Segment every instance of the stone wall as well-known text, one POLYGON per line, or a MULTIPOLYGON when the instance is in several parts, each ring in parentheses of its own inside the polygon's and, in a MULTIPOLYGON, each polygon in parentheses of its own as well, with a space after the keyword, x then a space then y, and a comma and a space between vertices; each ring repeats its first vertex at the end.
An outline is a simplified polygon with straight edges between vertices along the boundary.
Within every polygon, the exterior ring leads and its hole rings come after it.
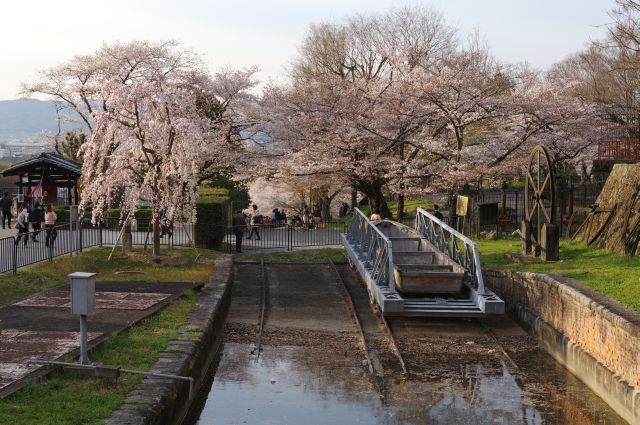
MULTIPOLYGON (((222 341, 222 330, 230 299, 232 271, 232 257, 222 253, 217 259, 209 283, 200 294, 197 307, 190 315, 187 321, 180 329, 180 336, 169 344, 150 371, 156 373, 186 376, 192 376, 195 380, 193 393, 194 397, 205 380, 208 371, 222 341)), ((130 393, 125 402, 105 423, 109 425, 158 424, 180 423, 186 414, 190 405, 189 394, 189 384, 185 381, 175 381, 167 379, 147 377, 130 393)))
POLYGON ((544 348, 609 404, 623 417, 633 424, 640 424, 640 315, 616 302, 607 298, 574 280, 545 274, 487 270, 485 274, 485 283, 506 302, 507 312, 536 335, 544 348))

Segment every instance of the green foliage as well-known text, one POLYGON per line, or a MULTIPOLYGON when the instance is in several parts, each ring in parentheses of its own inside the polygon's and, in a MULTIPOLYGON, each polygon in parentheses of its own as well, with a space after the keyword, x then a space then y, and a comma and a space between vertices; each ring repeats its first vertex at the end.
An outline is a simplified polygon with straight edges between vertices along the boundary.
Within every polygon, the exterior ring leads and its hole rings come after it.
POLYGON ((80 151, 80 147, 85 143, 87 139, 87 135, 81 131, 70 131, 65 134, 64 140, 57 144, 56 149, 59 153, 75 161, 82 163, 83 161, 83 156, 80 151))
POLYGON ((70 220, 70 207, 67 205, 58 205, 53 208, 55 213, 56 213, 57 219, 57 224, 68 223, 70 220))
MULTIPOLYGON (((250 199, 247 186, 243 183, 236 182, 232 180, 227 176, 218 174, 207 180, 206 185, 198 190, 198 193, 201 194, 201 191, 206 191, 212 189, 226 189, 227 191, 226 196, 228 196, 234 209, 245 209, 249 207, 250 199)), ((224 195, 217 194, 217 196, 222 196, 224 195)))
MULTIPOLYGON (((138 230, 144 230, 148 226, 151 221, 152 217, 152 209, 149 207, 142 207, 135 211, 134 217, 138 222, 138 230)), ((113 208, 108 211, 108 216, 107 220, 106 227, 113 230, 120 230, 121 226, 122 226, 121 219, 124 220, 125 217, 121 216, 121 208, 113 208)))
POLYGON ((488 268, 511 269, 521 271, 549 273, 576 279, 607 296, 620 302, 635 310, 640 312, 640 257, 628 257, 606 250, 592 248, 583 243, 570 243, 562 240, 560 247, 560 261, 543 263, 524 264, 510 260, 503 255, 520 251, 520 240, 478 240, 477 242, 481 256, 482 266, 488 268))
POLYGON ((218 196, 199 196, 196 202, 196 215, 197 219, 194 228, 194 239, 197 246, 212 249, 220 247, 229 224, 230 207, 229 202, 229 198, 218 196))

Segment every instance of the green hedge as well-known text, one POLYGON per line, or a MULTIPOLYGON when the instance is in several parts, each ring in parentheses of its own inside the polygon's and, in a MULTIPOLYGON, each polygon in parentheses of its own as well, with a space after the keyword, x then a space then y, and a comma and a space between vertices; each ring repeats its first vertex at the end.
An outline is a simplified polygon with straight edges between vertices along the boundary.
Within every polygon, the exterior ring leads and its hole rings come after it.
MULTIPOLYGON (((149 207, 142 207, 135 212, 134 216, 138 222, 138 231, 146 230, 152 218, 152 209, 149 207)), ((105 227, 114 230, 121 230, 121 225, 120 221, 121 219, 121 208, 113 208, 108 210, 107 218, 107 223, 105 227)))
POLYGON ((217 196, 199 196, 196 202, 196 213, 197 219, 194 228, 194 238, 196 246, 211 249, 220 247, 229 225, 230 203, 228 198, 217 196))

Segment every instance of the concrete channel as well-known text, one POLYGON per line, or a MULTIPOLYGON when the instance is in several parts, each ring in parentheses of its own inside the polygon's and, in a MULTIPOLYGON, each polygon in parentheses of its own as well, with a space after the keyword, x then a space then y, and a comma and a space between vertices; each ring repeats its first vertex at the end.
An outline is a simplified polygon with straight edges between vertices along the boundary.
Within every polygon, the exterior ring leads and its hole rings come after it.
POLYGON ((207 371, 207 378, 183 424, 539 424, 614 425, 627 423, 578 379, 546 353, 529 334, 507 316, 479 319, 449 319, 387 318, 390 335, 371 306, 365 289, 348 265, 315 264, 235 263, 230 303, 220 352, 207 371), (356 314, 350 308, 351 300, 356 314))

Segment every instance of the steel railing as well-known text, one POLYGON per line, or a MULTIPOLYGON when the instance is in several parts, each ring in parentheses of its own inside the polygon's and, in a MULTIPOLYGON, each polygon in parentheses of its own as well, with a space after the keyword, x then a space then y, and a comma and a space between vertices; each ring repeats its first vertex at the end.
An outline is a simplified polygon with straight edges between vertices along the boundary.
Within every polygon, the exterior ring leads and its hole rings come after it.
POLYGON ((352 220, 347 233, 347 240, 361 256, 361 260, 369 272, 371 277, 378 286, 387 286, 392 292, 396 293, 395 282, 395 277, 393 271, 393 248, 391 240, 380 231, 359 209, 355 209, 352 216, 352 220))
POLYGON ((486 294, 485 289, 480 261, 480 258, 477 246, 472 240, 444 223, 428 212, 418 207, 415 222, 415 229, 441 251, 446 254, 454 261, 463 267, 466 271, 468 280, 471 286, 478 291, 479 294, 486 294))

